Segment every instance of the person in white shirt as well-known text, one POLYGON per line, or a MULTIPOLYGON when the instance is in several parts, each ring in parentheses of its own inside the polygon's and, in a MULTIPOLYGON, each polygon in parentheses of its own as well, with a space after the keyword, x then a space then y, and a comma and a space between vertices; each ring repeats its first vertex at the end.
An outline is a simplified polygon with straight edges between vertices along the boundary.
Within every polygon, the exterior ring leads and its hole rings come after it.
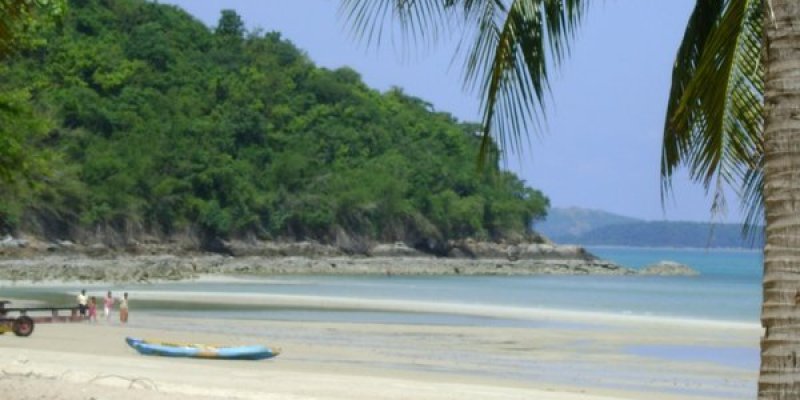
POLYGON ((86 295, 86 291, 84 288, 79 295, 77 297, 78 306, 80 315, 84 317, 86 316, 88 298, 86 295))

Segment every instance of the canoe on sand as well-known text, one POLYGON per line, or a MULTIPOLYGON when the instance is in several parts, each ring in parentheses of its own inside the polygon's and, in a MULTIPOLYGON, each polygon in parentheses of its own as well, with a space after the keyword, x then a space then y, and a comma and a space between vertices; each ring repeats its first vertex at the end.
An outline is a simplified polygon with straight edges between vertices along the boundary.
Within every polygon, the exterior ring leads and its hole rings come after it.
POLYGON ((252 346, 222 346, 198 344, 180 344, 132 338, 128 337, 125 342, 140 353, 146 355, 154 355, 174 357, 184 357, 218 359, 237 360, 259 360, 277 356, 281 352, 277 349, 273 349, 263 346, 258 345, 252 346))

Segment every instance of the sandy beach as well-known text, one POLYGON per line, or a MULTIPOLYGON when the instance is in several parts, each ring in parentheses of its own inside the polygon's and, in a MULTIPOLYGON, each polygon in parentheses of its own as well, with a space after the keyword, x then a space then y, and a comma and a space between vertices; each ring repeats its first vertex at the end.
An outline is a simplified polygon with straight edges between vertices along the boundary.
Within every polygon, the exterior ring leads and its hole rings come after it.
MULTIPOLYGON (((107 323, 39 324, 31 338, 0 335, 0 391, 5 399, 416 399, 541 399, 546 400, 677 399, 709 399, 734 398, 748 392, 757 372, 718 363, 673 359, 668 361, 628 350, 637 347, 677 346, 681 348, 751 348, 757 345, 760 329, 756 324, 725 324, 701 321, 636 317, 620 318, 602 314, 551 311, 527 314, 531 327, 506 327, 271 321, 174 317, 152 312, 134 312, 129 326, 107 323), (282 348, 282 354, 274 359, 256 362, 174 359, 139 355, 124 343, 127 336, 186 342, 236 344, 255 343, 282 348)), ((233 304, 270 301, 291 302, 291 298, 225 296, 225 301, 233 304)), ((370 308, 381 306, 428 312, 419 304, 371 304, 370 308)), ((492 311, 477 307, 471 311, 480 314, 492 311)), ((147 295, 169 299, 170 293, 147 295)), ((367 307, 354 302, 346 307, 367 307)))

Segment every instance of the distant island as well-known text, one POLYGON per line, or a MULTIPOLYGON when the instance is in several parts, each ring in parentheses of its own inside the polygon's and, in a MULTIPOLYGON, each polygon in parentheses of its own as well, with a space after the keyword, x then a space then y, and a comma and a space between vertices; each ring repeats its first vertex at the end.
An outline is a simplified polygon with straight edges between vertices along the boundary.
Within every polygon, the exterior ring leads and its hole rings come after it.
POLYGON ((648 221, 601 211, 574 207, 572 208, 553 208, 549 210, 546 219, 533 225, 535 229, 555 242, 592 246, 604 245, 611 246, 654 247, 732 248, 759 248, 763 246, 763 234, 757 230, 750 238, 742 235, 742 224, 717 224, 683 221, 648 221))

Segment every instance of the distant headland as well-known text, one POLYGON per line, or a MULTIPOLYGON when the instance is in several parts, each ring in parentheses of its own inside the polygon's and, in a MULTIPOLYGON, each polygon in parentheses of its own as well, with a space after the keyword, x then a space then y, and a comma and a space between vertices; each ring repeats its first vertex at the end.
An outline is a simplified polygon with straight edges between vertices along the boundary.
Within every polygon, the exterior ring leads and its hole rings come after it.
POLYGON ((743 235, 743 226, 739 224, 718 224, 682 221, 647 221, 602 211, 572 207, 570 208, 551 208, 548 212, 546 219, 534 224, 534 229, 558 243, 567 243, 588 246, 668 247, 675 248, 750 248, 755 249, 763 247, 763 235, 757 227, 751 236, 743 235))

